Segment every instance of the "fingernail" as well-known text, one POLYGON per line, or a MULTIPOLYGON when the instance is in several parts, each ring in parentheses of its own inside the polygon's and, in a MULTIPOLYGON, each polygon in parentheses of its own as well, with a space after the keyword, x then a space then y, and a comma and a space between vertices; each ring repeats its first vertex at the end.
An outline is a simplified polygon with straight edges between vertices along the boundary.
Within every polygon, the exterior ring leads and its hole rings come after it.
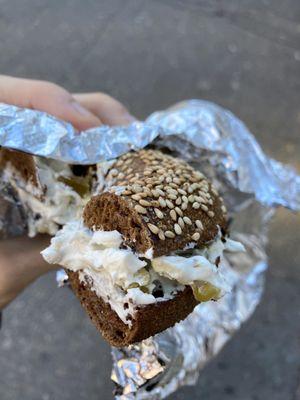
POLYGON ((74 110, 80 114, 85 117, 87 117, 91 116, 91 114, 89 110, 88 110, 79 103, 76 101, 74 100, 70 102, 70 104, 74 110))

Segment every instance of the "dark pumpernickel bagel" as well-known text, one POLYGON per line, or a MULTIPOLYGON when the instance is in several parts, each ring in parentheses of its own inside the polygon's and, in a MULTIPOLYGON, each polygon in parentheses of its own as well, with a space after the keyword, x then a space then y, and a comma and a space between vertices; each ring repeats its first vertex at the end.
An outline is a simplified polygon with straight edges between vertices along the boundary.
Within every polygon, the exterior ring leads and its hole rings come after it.
MULTIPOLYGON (((153 150, 143 150, 122 156, 109 170, 106 179, 108 186, 106 192, 92 197, 84 209, 84 224, 92 230, 118 231, 123 235, 125 245, 131 247, 135 253, 143 254, 153 248, 153 256, 169 255, 173 251, 184 249, 194 242, 198 248, 214 239, 220 228, 226 231, 226 211, 223 201, 212 185, 204 176, 182 161, 153 150), (118 191, 120 186, 125 188, 119 195, 118 191)), ((166 329, 189 315, 197 304, 190 287, 179 293, 171 300, 143 306, 134 314, 131 328, 122 322, 110 306, 97 297, 89 285, 80 282, 77 275, 69 272, 72 287, 96 326, 113 346, 124 346, 144 339, 166 329)))
POLYGON ((31 183, 35 188, 40 188, 40 184, 34 159, 31 155, 16 151, 1 148, 0 151, 0 172, 7 168, 12 168, 12 172, 18 174, 24 181, 24 183, 31 183))
MULTIPOLYGON (((92 197, 85 207, 83 215, 85 225, 92 230, 119 231, 124 239, 124 245, 129 246, 135 253, 143 254, 149 251, 155 257, 169 254, 174 251, 183 250, 193 245, 200 247, 208 243, 215 238, 220 228, 225 232, 227 227, 226 216, 226 209, 221 198, 211 183, 200 173, 183 161, 153 150, 142 150, 124 155, 114 162, 105 176, 106 186, 105 192, 92 197)), ((97 328, 111 345, 120 347, 140 341, 164 330, 187 317, 198 303, 193 296, 192 289, 187 286, 183 291, 176 294, 173 299, 137 307, 130 326, 124 323, 105 301, 96 295, 88 278, 85 283, 80 281, 78 272, 67 271, 72 288, 97 328)), ((40 187, 37 168, 33 157, 19 152, 0 149, 0 169, 10 166, 27 182, 38 188, 40 187)))

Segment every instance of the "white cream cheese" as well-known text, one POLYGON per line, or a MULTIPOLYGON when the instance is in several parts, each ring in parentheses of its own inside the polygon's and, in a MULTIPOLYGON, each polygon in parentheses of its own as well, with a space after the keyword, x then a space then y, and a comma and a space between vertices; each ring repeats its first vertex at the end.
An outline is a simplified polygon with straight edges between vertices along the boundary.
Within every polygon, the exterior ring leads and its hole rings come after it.
POLYGON ((198 255, 198 256, 185 257, 177 256, 164 256, 156 258, 152 260, 152 267, 158 274, 174 280, 184 285, 192 285, 193 283, 202 281, 207 282, 218 288, 221 292, 222 295, 231 290, 230 288, 216 266, 203 256, 198 255))
POLYGON ((14 187, 17 192, 22 203, 30 211, 28 214, 28 222, 29 236, 33 237, 38 233, 48 233, 53 236, 58 230, 60 226, 81 216, 84 206, 88 199, 80 196, 74 189, 63 182, 59 181, 59 177, 67 177, 72 178, 72 173, 68 165, 57 161, 45 160, 41 158, 35 157, 35 161, 37 169, 38 177, 42 187, 45 188, 45 193, 37 193, 37 189, 30 183, 23 184, 24 180, 19 175, 17 170, 10 168, 6 168, 6 178, 14 187), (40 199, 41 194, 44 196, 40 199))
POLYGON ((143 284, 143 276, 138 272, 145 267, 146 262, 141 260, 130 250, 119 248, 122 242, 122 236, 116 231, 108 232, 100 231, 93 232, 83 226, 81 222, 77 221, 68 223, 52 238, 50 246, 41 253, 46 261, 52 264, 59 264, 68 269, 80 272, 79 277, 82 281, 90 281, 92 278, 92 289, 112 307, 124 323, 131 324, 127 317, 134 314, 134 308, 136 305, 149 304, 156 301, 155 297, 151 294, 145 293, 138 288, 123 290, 129 287, 133 282, 143 284), (125 308, 123 304, 128 304, 125 308))
POLYGON ((134 310, 137 305, 149 304, 170 299, 177 292, 184 289, 184 285, 190 285, 196 282, 207 282, 219 289, 221 294, 230 291, 230 287, 226 282, 220 271, 214 264, 216 257, 221 256, 228 242, 231 250, 236 251, 242 250, 243 246, 236 242, 227 239, 226 243, 222 242, 220 236, 206 248, 202 250, 198 250, 199 254, 188 257, 183 257, 176 255, 153 258, 148 264, 149 273, 145 268, 147 264, 145 258, 152 258, 153 250, 149 249, 147 255, 135 255, 131 249, 120 249, 123 240, 120 233, 116 231, 92 231, 85 227, 81 221, 67 223, 56 235, 51 241, 51 245, 41 253, 47 262, 60 265, 73 271, 79 271, 79 276, 82 281, 88 281, 97 295, 105 299, 124 322, 129 324, 128 315, 134 315, 134 310), (151 294, 157 279, 162 285, 164 296, 157 298, 151 294), (142 286, 148 290, 149 294, 141 290, 142 286), (141 261, 140 257, 144 257, 141 261))
POLYGON ((207 282, 216 287, 220 290, 221 296, 231 290, 231 288, 222 274, 222 270, 215 265, 216 260, 220 257, 220 261, 222 260, 223 252, 227 250, 231 252, 244 252, 245 248, 241 243, 228 238, 227 237, 223 243, 220 232, 213 242, 207 246, 201 249, 194 249, 194 254, 197 254, 189 257, 183 257, 175 255, 158 257, 152 260, 152 267, 158 274, 174 280, 184 285, 191 285, 196 282, 207 282))
POLYGON ((116 160, 114 158, 113 160, 101 162, 101 163, 96 164, 97 184, 94 192, 97 193, 101 193, 108 185, 109 187, 111 183, 107 181, 106 176, 109 170, 116 160))

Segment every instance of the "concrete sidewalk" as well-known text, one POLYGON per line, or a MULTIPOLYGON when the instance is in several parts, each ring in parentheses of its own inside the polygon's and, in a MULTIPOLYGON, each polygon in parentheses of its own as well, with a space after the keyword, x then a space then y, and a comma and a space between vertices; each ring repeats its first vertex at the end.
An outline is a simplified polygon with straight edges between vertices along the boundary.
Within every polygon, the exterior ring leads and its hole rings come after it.
MULTIPOLYGON (((300 171, 300 3, 295 0, 272 0, 247 2, 228 0, 222 6, 220 1, 200 2, 193 0, 138 0, 83 1, 77 0, 22 0, 0 0, 0 73, 55 81, 73 91, 104 91, 120 99, 140 118, 184 98, 202 98, 214 101, 230 109, 244 121, 256 136, 266 152, 273 157, 293 165, 300 171)), ((110 365, 109 348, 94 329, 78 302, 68 289, 56 289, 53 273, 38 280, 6 309, 3 319, 3 328, 0 332, 0 400, 111 400, 110 365)), ((171 399, 240 400, 300 400, 300 394, 300 217, 281 209, 275 217, 270 230, 270 262, 265 295, 254 316, 243 327, 217 358, 203 371, 196 386, 179 390, 171 399)))

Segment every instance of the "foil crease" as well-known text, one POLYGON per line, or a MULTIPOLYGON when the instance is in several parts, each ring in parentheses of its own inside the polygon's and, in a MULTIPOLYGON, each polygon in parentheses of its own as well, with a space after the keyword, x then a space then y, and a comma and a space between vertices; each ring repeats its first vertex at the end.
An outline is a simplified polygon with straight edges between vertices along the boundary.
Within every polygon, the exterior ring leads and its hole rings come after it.
MULTIPOLYGON (((261 298, 267 261, 265 249, 267 241, 267 226, 276 206, 280 205, 295 210, 300 210, 300 178, 293 169, 267 157, 245 125, 229 111, 207 101, 189 100, 178 104, 165 111, 156 112, 148 117, 145 122, 137 122, 125 127, 111 127, 103 126, 78 133, 72 126, 53 117, 41 112, 0 104, 0 145, 9 148, 74 164, 91 164, 115 158, 132 149, 138 149, 150 144, 158 148, 167 148, 174 154, 186 160, 209 177, 223 196, 232 219, 231 236, 245 245, 247 253, 228 255, 224 262, 227 279, 233 283, 234 290, 219 301, 200 304, 186 320, 160 334, 141 343, 122 349, 112 348, 113 366, 111 378, 116 384, 116 399, 162 399, 183 385, 195 384, 200 371, 211 357, 215 356, 225 344, 254 311, 261 298)), ((21 226, 26 225, 26 218, 11 189, 3 182, 0 186, 1 201, 5 206, 1 207, 0 215, 1 231, 17 234, 21 226)), ((66 275, 62 272, 56 277, 61 286, 66 282, 66 275)))

